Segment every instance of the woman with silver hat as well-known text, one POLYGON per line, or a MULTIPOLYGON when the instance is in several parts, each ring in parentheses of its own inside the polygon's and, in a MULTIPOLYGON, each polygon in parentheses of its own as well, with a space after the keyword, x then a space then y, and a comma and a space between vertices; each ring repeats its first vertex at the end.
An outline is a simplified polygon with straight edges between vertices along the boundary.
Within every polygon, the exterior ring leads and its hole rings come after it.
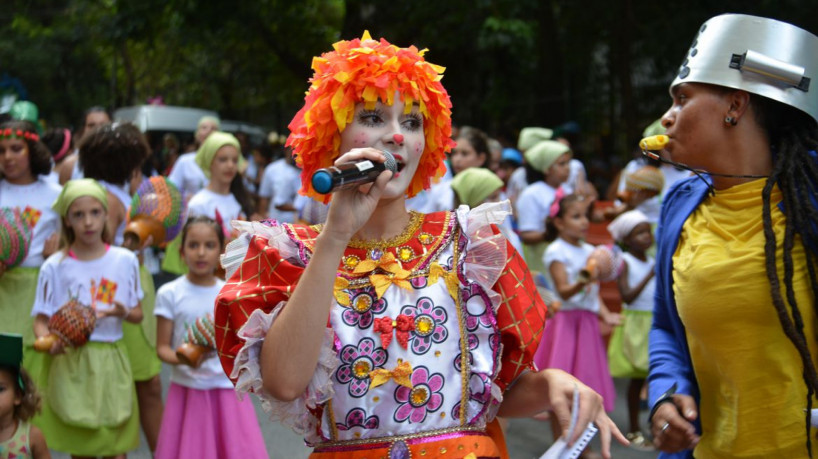
POLYGON ((793 25, 765 18, 730 14, 711 18, 700 29, 671 87, 672 105, 661 120, 668 134, 663 147, 675 163, 694 171, 695 175, 676 184, 664 200, 657 241, 656 305, 650 340, 649 400, 652 406, 651 425, 657 447, 666 453, 662 457, 813 457, 815 431, 810 415, 818 388, 816 365, 818 354, 816 301, 818 253, 818 163, 816 152, 818 109, 818 37, 793 25))

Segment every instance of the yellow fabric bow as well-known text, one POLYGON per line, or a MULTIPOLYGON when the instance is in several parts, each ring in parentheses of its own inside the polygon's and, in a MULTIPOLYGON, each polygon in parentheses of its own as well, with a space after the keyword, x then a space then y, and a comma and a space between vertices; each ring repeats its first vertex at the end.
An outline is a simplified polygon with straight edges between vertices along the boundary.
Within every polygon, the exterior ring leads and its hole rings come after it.
POLYGON ((429 284, 433 284, 437 283, 439 278, 443 276, 448 291, 453 299, 457 300, 458 290, 459 292, 459 283, 456 271, 447 271, 436 261, 430 265, 429 272, 429 284))
POLYGON ((344 290, 349 287, 349 281, 342 277, 336 277, 334 284, 334 296, 339 305, 346 306, 350 306, 350 299, 348 294, 344 290))
POLYGON ((369 259, 359 262, 354 271, 356 274, 366 273, 370 273, 368 277, 375 288, 378 298, 380 299, 388 287, 393 284, 397 284, 400 287, 409 290, 411 289, 411 284, 408 280, 411 272, 402 268, 391 252, 387 252, 377 261, 369 259), (378 268, 388 274, 372 274, 378 268))
POLYGON ((392 379, 399 385, 412 389, 413 387, 410 377, 413 371, 410 362, 402 361, 392 370, 382 369, 377 369, 369 373, 371 380, 370 389, 380 386, 392 379))

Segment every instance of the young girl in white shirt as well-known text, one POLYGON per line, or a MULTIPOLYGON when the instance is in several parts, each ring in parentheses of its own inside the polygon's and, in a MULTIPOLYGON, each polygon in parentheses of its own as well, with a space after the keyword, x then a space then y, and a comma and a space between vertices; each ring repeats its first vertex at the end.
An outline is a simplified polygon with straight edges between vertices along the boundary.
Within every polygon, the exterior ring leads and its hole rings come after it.
POLYGON ((50 169, 50 156, 46 147, 40 140, 34 124, 24 121, 9 121, 0 125, 0 177, 0 207, 19 211, 22 218, 31 228, 31 241, 25 257, 18 266, 7 266, 0 260, 0 332, 23 335, 25 366, 37 383, 41 383, 37 377, 41 364, 42 356, 35 355, 31 347, 34 340, 31 312, 35 297, 38 273, 46 258, 57 250, 59 239, 59 216, 50 208, 60 193, 61 187, 45 179, 50 169))
POLYGON ((49 318, 72 299, 95 310, 97 319, 88 343, 80 347, 67 348, 57 339, 49 350, 53 357, 47 370, 43 412, 35 421, 48 439, 52 449, 69 453, 73 456, 117 456, 139 447, 139 413, 130 364, 123 341, 122 322, 140 323, 142 319, 140 278, 138 260, 132 251, 109 245, 110 238, 106 224, 108 203, 105 189, 91 178, 67 182, 53 208, 61 217, 64 249, 50 256, 43 265, 39 275, 36 300, 33 309, 35 335, 40 338, 50 334, 48 326, 49 318))
POLYGON ((241 154, 239 141, 232 134, 221 132, 214 132, 209 135, 196 154, 196 162, 210 181, 207 186, 195 194, 188 204, 188 216, 207 216, 218 222, 225 232, 229 239, 232 231, 231 220, 244 220, 253 214, 252 203, 243 183, 240 172, 245 166, 245 161, 241 154))
POLYGON ((225 240, 221 227, 210 218, 201 216, 189 219, 182 232, 182 257, 189 269, 187 274, 161 287, 158 292, 155 313, 157 317, 157 351, 160 358, 173 367, 156 455, 156 459, 185 457, 208 458, 268 458, 252 403, 247 399, 240 401, 236 398, 232 384, 224 373, 214 349, 196 369, 180 363, 175 351, 183 342, 188 333, 188 328, 200 318, 212 317, 215 299, 225 282, 213 275, 225 240))
POLYGON ((629 418, 629 429, 626 435, 634 448, 645 449, 652 448, 652 444, 642 433, 639 425, 640 397, 648 372, 648 337, 652 323, 655 291, 654 258, 647 253, 653 243, 653 235, 649 217, 639 210, 630 210, 616 217, 608 226, 608 230, 616 242, 625 248, 623 269, 617 280, 618 288, 624 304, 622 327, 614 328, 607 351, 612 377, 629 379, 627 402, 629 418))
POLYGON ((594 246, 584 242, 589 226, 587 214, 590 201, 573 194, 555 202, 547 221, 546 240, 552 241, 544 254, 543 261, 552 282, 554 289, 563 301, 561 308, 546 324, 543 338, 533 360, 538 368, 558 368, 570 373, 603 396, 605 411, 613 411, 616 394, 612 378, 609 371, 607 357, 599 326, 599 319, 611 325, 618 325, 622 319, 619 314, 609 312, 601 299, 597 280, 580 275, 594 246))

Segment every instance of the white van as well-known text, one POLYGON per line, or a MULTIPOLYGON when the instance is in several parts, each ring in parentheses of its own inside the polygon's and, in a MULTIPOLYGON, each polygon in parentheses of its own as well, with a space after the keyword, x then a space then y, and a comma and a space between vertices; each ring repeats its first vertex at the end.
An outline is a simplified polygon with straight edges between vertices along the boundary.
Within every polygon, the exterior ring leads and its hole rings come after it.
POLYGON ((196 108, 159 105, 143 105, 139 106, 123 107, 114 111, 114 121, 130 122, 137 126, 143 133, 157 131, 179 133, 184 133, 192 136, 196 129, 199 120, 205 116, 219 117, 215 111, 196 108))

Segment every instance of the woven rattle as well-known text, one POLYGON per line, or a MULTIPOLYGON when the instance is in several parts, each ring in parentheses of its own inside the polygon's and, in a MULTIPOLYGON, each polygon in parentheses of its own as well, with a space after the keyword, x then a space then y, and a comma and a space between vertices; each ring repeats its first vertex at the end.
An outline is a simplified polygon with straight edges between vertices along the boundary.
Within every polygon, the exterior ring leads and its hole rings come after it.
POLYGON ((646 192, 649 198, 655 196, 661 192, 664 186, 664 176, 661 170, 655 167, 646 165, 630 173, 625 175, 625 187, 623 191, 618 194, 618 198, 623 202, 627 202, 634 193, 640 191, 646 192))
POLYGON ((579 273, 579 279, 587 282, 594 280, 599 280, 604 282, 611 281, 617 278, 623 269, 624 260, 620 249, 615 246, 601 245, 594 248, 587 260, 586 265, 579 273))
POLYGON ((23 218, 21 212, 16 208, 0 207, 0 263, 4 264, 8 269, 17 266, 24 261, 27 255, 30 245, 32 237, 32 229, 27 220, 23 218))
POLYGON ((207 353, 216 348, 215 337, 215 332, 212 314, 207 314, 206 316, 198 318, 193 324, 188 325, 187 332, 183 342, 176 350, 176 355, 180 362, 195 368, 199 367, 204 360, 207 353))
POLYGON ((126 239, 130 238, 136 241, 138 247, 152 235, 153 245, 162 247, 177 236, 183 227, 186 211, 184 201, 181 193, 173 182, 164 177, 154 176, 142 182, 132 199, 126 228, 124 234, 126 239))
POLYGON ((48 323, 50 334, 37 338, 34 344, 35 351, 48 352, 58 339, 64 346, 77 347, 85 345, 94 329, 96 321, 96 315, 93 308, 79 303, 76 299, 72 299, 51 316, 48 323))

